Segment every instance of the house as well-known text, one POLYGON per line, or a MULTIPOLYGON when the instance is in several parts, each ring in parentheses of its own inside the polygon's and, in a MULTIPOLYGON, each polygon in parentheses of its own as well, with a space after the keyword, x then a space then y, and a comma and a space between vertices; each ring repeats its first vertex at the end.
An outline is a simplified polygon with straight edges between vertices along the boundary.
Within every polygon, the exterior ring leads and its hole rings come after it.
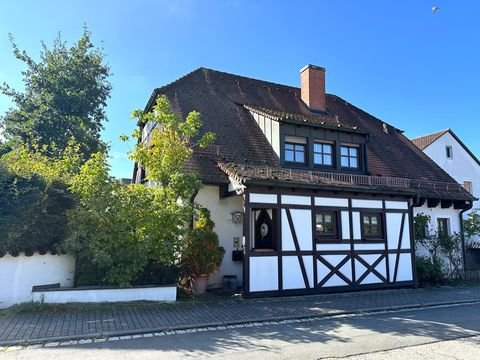
POLYGON ((446 129, 435 133, 422 136, 412 139, 413 143, 436 163, 453 178, 477 199, 473 203, 473 209, 480 210, 480 203, 478 199, 480 198, 480 161, 473 153, 459 138, 451 129, 446 129))
MULTIPOLYGON (((221 286, 223 275, 236 276, 247 297, 315 293, 415 286, 416 282, 413 231, 413 218, 417 212, 436 211, 452 219, 451 226, 459 226, 460 213, 471 206, 473 198, 452 178, 404 136, 402 131, 376 118, 339 97, 325 92, 325 68, 309 65, 300 70, 300 88, 240 76, 204 68, 200 68, 167 85, 154 90, 145 108, 149 112, 157 97, 166 94, 174 111, 184 118, 192 109, 201 112, 205 131, 216 132, 216 144, 195 151, 186 168, 196 172, 205 185, 194 200, 210 209, 222 245, 227 252, 218 273, 211 278, 211 286, 221 286)), ((145 142, 152 127, 146 124, 141 128, 145 142)), ((135 181, 141 182, 144 172, 139 167, 135 181)))

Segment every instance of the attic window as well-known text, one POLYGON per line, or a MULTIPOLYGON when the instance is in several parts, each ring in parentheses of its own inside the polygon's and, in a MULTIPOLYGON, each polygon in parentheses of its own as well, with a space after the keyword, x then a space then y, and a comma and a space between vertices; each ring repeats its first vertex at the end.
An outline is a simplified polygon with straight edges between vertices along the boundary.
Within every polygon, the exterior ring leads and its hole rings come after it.
POLYGON ((306 144, 307 142, 305 137, 289 136, 285 136, 284 152, 284 156, 285 162, 290 162, 302 164, 306 164, 306 144))
POLYGON ((314 145, 314 155, 313 153, 314 159, 314 164, 317 165, 332 166, 333 164, 333 144, 329 143, 325 143, 315 142, 314 145))
POLYGON ((341 166, 347 168, 359 168, 359 148, 358 146, 350 145, 342 145, 341 148, 341 166))
POLYGON ((446 148, 446 156, 448 159, 452 159, 453 157, 452 147, 447 145, 446 148))

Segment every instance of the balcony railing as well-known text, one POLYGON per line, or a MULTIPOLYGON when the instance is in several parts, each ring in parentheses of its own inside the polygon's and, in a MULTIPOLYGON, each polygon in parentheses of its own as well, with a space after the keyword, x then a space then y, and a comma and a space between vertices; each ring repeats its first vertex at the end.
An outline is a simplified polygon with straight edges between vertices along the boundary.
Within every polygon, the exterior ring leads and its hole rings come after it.
POLYGON ((442 192, 462 192, 462 187, 459 183, 436 182, 425 180, 418 180, 394 177, 369 176, 363 175, 340 173, 302 170, 253 165, 234 165, 222 164, 220 167, 225 171, 234 173, 240 178, 237 180, 246 179, 273 179, 285 181, 299 181, 311 183, 343 184, 348 185, 370 186, 422 190, 430 190, 442 192))

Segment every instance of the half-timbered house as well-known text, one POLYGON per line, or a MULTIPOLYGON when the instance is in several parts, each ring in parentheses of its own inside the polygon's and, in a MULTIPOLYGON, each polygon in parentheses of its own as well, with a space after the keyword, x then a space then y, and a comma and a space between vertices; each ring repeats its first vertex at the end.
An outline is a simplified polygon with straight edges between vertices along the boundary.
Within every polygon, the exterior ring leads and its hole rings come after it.
MULTIPOLYGON (((187 165, 188 169, 197 173, 205 185, 194 200, 209 208, 226 255, 218 273, 211 277, 211 286, 221 286, 223 276, 235 277, 247 296, 302 294, 411 286, 415 285, 415 252, 413 234, 413 218, 415 209, 440 208, 455 214, 472 205, 472 196, 406 138, 401 130, 367 113, 338 96, 325 93, 325 68, 309 65, 300 71, 300 88, 263 81, 204 68, 200 68, 169 84, 154 90, 144 110, 149 112, 158 96, 166 94, 175 112, 184 117, 192 110, 201 112, 205 131, 214 131, 217 136, 215 144, 205 149, 197 149, 187 165)), ((142 124, 143 138, 147 139, 151 126, 142 124)), ((140 167, 135 174, 137 183, 142 180, 142 171, 140 167)))

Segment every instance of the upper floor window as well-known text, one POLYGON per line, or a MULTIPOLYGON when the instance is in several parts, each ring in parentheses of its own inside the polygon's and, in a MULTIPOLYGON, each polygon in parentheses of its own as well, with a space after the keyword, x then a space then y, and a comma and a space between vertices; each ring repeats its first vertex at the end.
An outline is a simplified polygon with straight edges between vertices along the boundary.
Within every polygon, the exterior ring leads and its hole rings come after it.
POLYGON ((446 149, 446 156, 448 159, 452 159, 453 157, 452 146, 448 146, 448 144, 445 149, 446 149))
POLYGON ((284 154, 284 158, 286 162, 290 162, 302 164, 305 164, 307 159, 306 155, 306 138, 302 137, 292 136, 285 136, 284 154))
POLYGON ((333 144, 329 143, 324 143, 316 142, 315 141, 313 150, 314 152, 313 156, 314 158, 314 164, 317 165, 332 166, 333 164, 333 144))
POLYGON ((359 168, 359 148, 358 146, 346 145, 341 145, 341 165, 342 167, 353 168, 359 168))

